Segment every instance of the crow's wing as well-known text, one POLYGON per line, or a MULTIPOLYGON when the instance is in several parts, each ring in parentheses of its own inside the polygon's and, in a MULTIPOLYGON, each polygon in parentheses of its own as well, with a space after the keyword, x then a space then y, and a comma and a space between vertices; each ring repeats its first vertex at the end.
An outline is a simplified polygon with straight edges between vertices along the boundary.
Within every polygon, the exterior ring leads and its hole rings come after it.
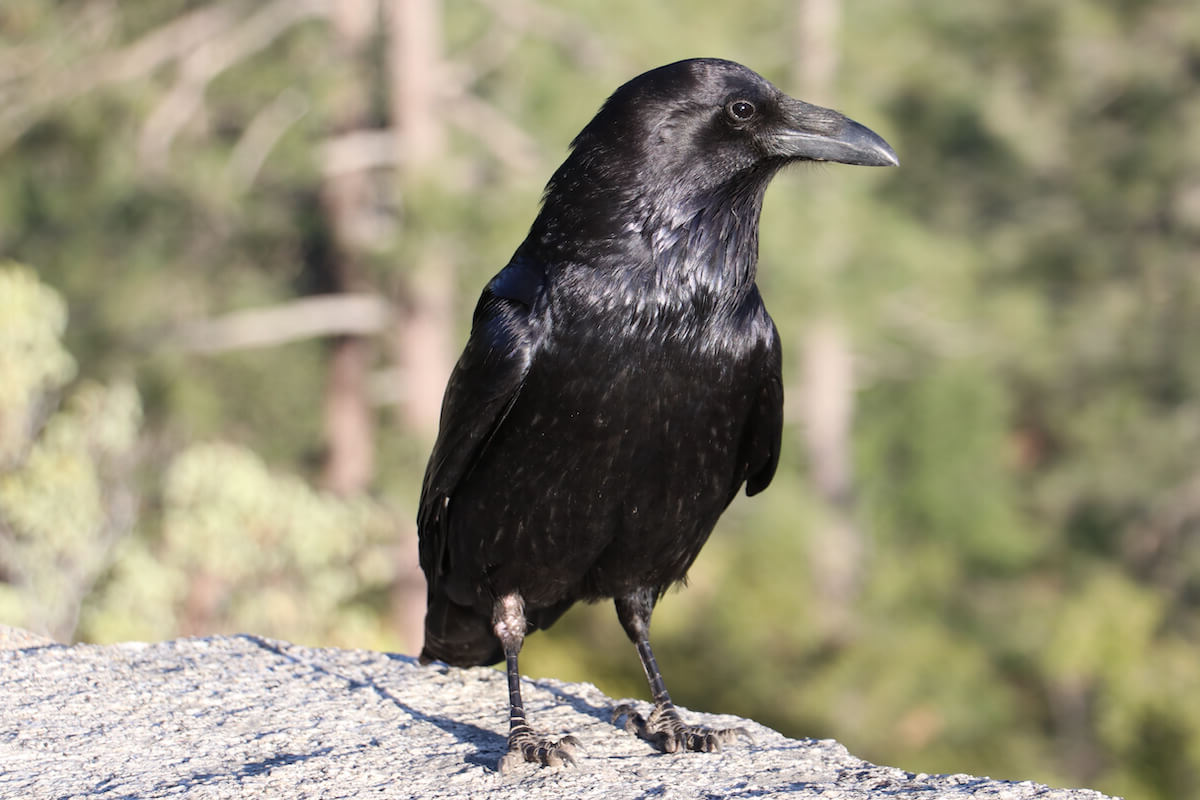
POLYGON ((781 369, 781 348, 779 336, 773 325, 768 321, 771 326, 771 337, 765 360, 765 373, 759 388, 758 395, 743 433, 741 448, 741 461, 745 465, 746 493, 751 496, 765 489, 771 481, 777 468, 780 454, 783 418, 783 391, 781 369))
POLYGON ((442 407, 438 436, 425 474, 418 513, 419 559, 431 585, 444 573, 448 531, 448 512, 456 488, 477 462, 521 391, 536 349, 538 336, 531 322, 531 313, 541 296, 545 282, 545 270, 532 259, 517 256, 487 285, 475 309, 470 339, 449 380, 442 407))

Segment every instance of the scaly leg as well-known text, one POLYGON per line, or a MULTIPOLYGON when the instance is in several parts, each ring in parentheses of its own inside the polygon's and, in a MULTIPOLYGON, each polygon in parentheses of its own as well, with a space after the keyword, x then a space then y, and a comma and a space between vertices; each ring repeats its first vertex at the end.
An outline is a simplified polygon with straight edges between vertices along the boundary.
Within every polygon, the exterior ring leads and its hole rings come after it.
POLYGON ((509 731, 507 753, 499 760, 498 769, 503 775, 523 761, 552 766, 575 764, 574 753, 580 745, 576 737, 568 735, 556 741, 537 733, 528 725, 521 696, 518 657, 526 631, 526 623, 523 598, 514 592, 501 598, 495 604, 493 614, 493 628, 502 645, 505 657, 509 698, 509 731))
POLYGON ((652 591, 643 589, 615 600, 617 615, 628 636, 635 645, 648 681, 655 707, 647 719, 628 705, 621 705, 614 709, 612 717, 614 723, 621 715, 626 718, 625 729, 652 743, 663 752, 692 751, 713 752, 743 736, 753 744, 753 739, 744 728, 716 729, 699 726, 689 726, 683 723, 670 698, 649 642, 648 628, 656 597, 652 591))

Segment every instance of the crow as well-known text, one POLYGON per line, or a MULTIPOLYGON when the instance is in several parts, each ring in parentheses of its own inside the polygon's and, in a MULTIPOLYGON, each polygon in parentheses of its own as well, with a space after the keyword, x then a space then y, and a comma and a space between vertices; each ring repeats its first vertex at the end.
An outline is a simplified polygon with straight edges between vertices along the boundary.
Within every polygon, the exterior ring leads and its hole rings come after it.
POLYGON ((671 585, 683 580, 718 519, 742 486, 752 496, 770 484, 780 455, 783 398, 780 338, 755 284, 760 213, 767 184, 784 165, 801 160, 876 166, 899 165, 894 151, 878 134, 834 111, 795 100, 740 63, 694 58, 650 70, 619 87, 572 142, 568 157, 552 176, 528 236, 481 294, 464 351, 447 384, 437 437, 424 478, 418 514, 419 558, 429 589, 422 660, 465 666, 506 662, 509 697, 509 733, 501 773, 524 761, 547 765, 574 764, 576 737, 548 738, 528 725, 521 697, 518 654, 528 632, 549 626, 576 602, 613 598, 618 618, 640 657, 655 705, 646 719, 623 705, 612 717, 663 751, 716 751, 746 732, 685 725, 672 704, 649 642, 649 622, 656 603, 671 585))

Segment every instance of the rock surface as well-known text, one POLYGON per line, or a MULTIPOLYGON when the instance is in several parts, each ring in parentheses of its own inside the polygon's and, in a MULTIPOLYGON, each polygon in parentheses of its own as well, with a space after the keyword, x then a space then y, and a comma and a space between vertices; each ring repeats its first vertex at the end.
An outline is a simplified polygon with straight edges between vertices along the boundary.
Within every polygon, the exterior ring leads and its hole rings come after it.
POLYGON ((735 745, 720 753, 665 756, 608 721, 614 702, 593 686, 544 680, 525 683, 525 701, 535 726, 548 732, 574 732, 586 749, 575 768, 522 767, 503 777, 494 768, 505 747, 505 679, 497 670, 421 667, 410 657, 363 651, 312 649, 249 635, 103 646, 53 644, 11 630, 1 631, 0 672, 0 797, 5 798, 317 798, 654 798, 819 798, 830 800, 909 797, 1068 800, 1105 800, 1102 794, 966 776, 920 776, 863 762, 834 741, 793 740, 748 720, 683 711, 686 719, 721 726, 746 726, 757 745, 735 745))

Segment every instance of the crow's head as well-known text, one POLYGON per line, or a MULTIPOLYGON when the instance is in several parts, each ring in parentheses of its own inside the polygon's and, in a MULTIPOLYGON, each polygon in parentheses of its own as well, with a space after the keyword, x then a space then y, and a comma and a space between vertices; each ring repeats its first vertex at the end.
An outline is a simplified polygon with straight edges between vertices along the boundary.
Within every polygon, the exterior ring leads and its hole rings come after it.
POLYGON ((573 150, 597 167, 609 162, 618 169, 638 165, 640 180, 689 179, 686 190, 722 182, 749 169, 773 171, 791 161, 828 161, 867 166, 897 166, 898 160, 890 146, 872 131, 837 112, 791 98, 755 72, 739 64, 719 59, 691 59, 660 67, 636 77, 619 88, 573 142, 573 150))
POLYGON ((705 227, 722 237, 736 232, 721 230, 734 218, 747 248, 756 246, 758 213, 767 183, 782 166, 796 161, 828 161, 867 166, 898 165, 896 154, 880 136, 837 112, 790 98, 761 76, 740 64, 720 59, 692 59, 663 66, 640 75, 618 88, 572 143, 572 152, 548 184, 543 211, 533 233, 544 233, 543 242, 582 241, 614 243, 636 233, 652 241, 652 248, 682 240, 677 232, 703 214, 705 227))

